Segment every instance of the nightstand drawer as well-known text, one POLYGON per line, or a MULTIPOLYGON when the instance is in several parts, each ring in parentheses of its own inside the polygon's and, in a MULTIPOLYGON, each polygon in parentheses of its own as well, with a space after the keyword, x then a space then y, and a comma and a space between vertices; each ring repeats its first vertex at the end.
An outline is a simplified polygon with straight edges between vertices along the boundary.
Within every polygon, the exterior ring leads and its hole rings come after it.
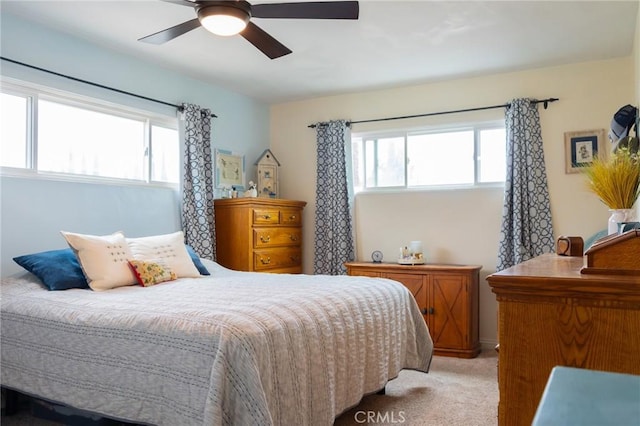
POLYGON ((253 224, 262 225, 267 225, 269 224, 276 225, 280 223, 280 210, 274 209, 253 209, 253 224))
POLYGON ((254 248, 264 248, 280 246, 300 246, 302 239, 302 228, 254 228, 254 248))
POLYGON ((300 248, 294 248, 290 249, 286 248, 281 249, 265 250, 258 250, 254 251, 254 271, 267 271, 270 269, 286 268, 298 266, 300 265, 302 260, 300 248))
POLYGON ((362 269, 353 268, 348 271, 348 275, 355 276, 377 277, 381 277, 381 273, 367 270, 360 270, 362 269))

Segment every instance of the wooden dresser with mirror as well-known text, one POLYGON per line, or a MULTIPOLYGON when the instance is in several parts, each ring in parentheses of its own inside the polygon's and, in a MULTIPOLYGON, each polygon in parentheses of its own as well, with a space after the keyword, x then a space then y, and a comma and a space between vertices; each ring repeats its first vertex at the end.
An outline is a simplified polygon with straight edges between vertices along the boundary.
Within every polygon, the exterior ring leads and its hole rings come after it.
MULTIPOLYGON (((499 391, 498 424, 504 426, 531 425, 535 413, 551 371, 555 365, 622 373, 640 374, 640 275, 580 273, 588 258, 546 254, 486 277, 498 301, 498 373, 499 391)), ((636 253, 636 258, 640 263, 640 253, 636 253)))

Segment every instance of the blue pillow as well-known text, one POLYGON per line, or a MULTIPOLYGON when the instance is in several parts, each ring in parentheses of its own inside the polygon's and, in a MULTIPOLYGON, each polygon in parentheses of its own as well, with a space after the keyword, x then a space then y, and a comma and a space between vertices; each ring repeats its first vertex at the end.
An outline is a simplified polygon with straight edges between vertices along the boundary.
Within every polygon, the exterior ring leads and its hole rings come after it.
POLYGON ((197 255, 192 247, 188 245, 186 245, 187 250, 194 264, 201 275, 210 275, 209 271, 206 268, 201 261, 198 255, 197 255))
POLYGON ((13 258, 16 263, 39 278, 49 290, 64 290, 73 288, 90 289, 75 254, 70 248, 24 255, 13 258))

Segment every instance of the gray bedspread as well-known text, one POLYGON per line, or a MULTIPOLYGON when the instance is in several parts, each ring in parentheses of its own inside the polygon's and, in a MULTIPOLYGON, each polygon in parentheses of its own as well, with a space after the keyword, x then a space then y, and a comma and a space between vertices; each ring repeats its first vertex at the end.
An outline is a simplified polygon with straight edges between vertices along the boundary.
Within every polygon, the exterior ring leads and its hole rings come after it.
POLYGON ((32 274, 3 279, 1 290, 1 385, 82 409, 129 421, 159 425, 331 425, 337 415, 358 403, 362 396, 380 389, 404 368, 428 371, 432 354, 432 341, 412 295, 400 284, 390 280, 364 277, 294 275, 233 272, 207 261, 212 276, 194 279, 182 279, 146 288, 135 286, 97 292, 87 290, 47 291, 32 274))

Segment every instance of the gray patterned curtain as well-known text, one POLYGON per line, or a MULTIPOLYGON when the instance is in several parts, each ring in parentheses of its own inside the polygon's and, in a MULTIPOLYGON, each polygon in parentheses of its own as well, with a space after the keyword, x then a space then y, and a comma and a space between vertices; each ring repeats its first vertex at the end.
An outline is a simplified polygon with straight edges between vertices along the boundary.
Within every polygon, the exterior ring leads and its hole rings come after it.
POLYGON ((555 251, 547 180, 539 115, 536 103, 529 99, 514 99, 507 110, 506 115, 507 157, 507 175, 505 181, 505 188, 503 213, 497 269, 499 271, 542 254, 555 251))
POLYGON ((354 260, 354 244, 346 159, 346 151, 350 146, 349 132, 347 124, 344 120, 327 122, 316 125, 317 135, 317 177, 316 200, 315 241, 314 274, 337 275, 346 274, 344 262, 354 260))
POLYGON ((213 168, 211 142, 211 111, 192 104, 183 104, 184 128, 184 136, 182 196, 182 225, 185 236, 186 243, 192 246, 194 250, 200 257, 215 260, 216 256, 215 247, 215 233, 213 199, 213 168))

